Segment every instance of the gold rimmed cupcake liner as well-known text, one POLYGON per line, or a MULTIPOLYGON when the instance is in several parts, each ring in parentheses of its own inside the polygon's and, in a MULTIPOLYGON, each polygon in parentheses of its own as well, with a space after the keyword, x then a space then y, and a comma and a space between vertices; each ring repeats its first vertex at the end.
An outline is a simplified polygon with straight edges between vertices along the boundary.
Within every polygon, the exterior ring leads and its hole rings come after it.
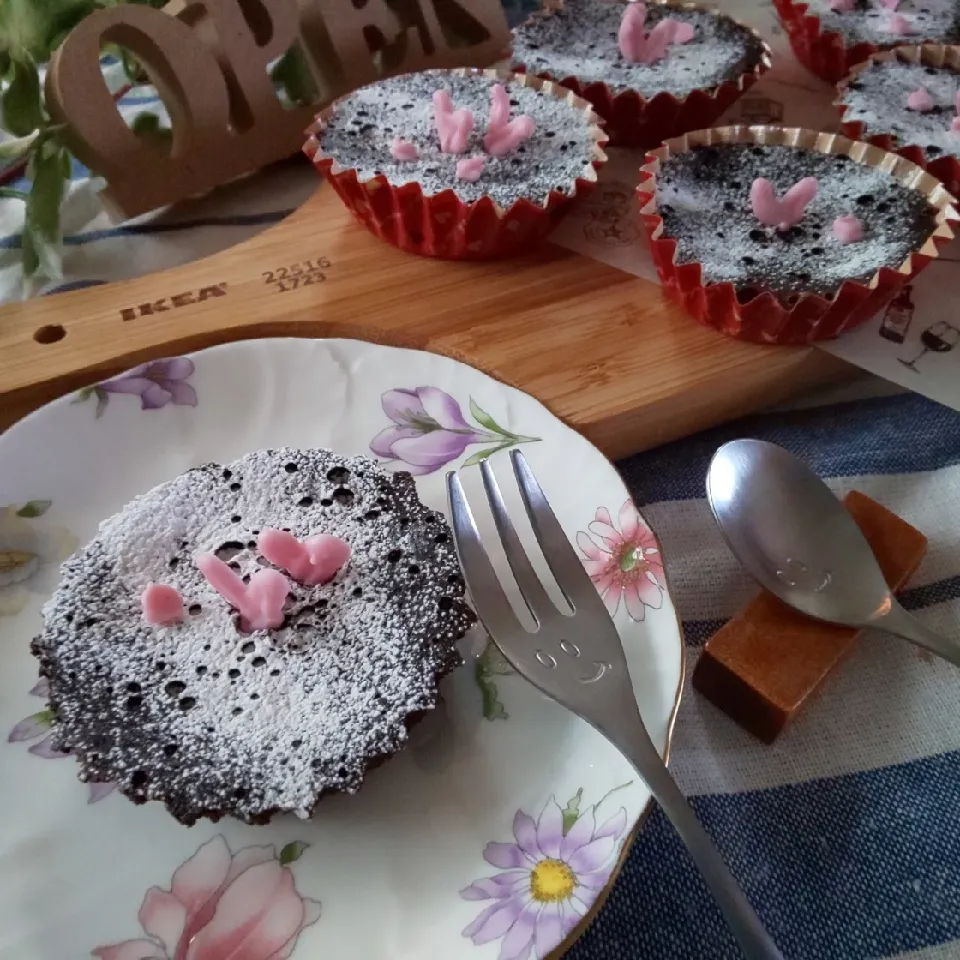
MULTIPOLYGON (((649 0, 647 5, 702 12, 725 17, 751 34, 761 46, 762 54, 758 63, 735 80, 728 80, 714 86, 692 91, 681 99, 664 91, 647 100, 638 91, 626 90, 616 93, 603 81, 586 82, 575 76, 560 77, 547 71, 537 71, 537 77, 559 83, 590 103, 607 126, 611 146, 652 147, 689 131, 710 126, 744 95, 772 65, 772 49, 757 30, 712 7, 683 0, 649 0)), ((547 0, 543 9, 534 13, 532 19, 545 19, 563 9, 563 0, 547 0)), ((527 67, 514 58, 510 67, 517 72, 525 72, 527 67)), ((610 0, 625 5, 633 0, 610 0)))
POLYGON ((878 51, 892 48, 898 44, 896 38, 889 44, 880 45, 866 42, 861 42, 849 45, 843 35, 836 31, 823 30, 820 18, 809 11, 809 5, 801 0, 772 0, 782 26, 786 30, 791 47, 798 60, 815 75, 832 84, 836 84, 857 64, 861 63, 878 51))
POLYGON ((928 171, 943 183, 955 197, 960 189, 960 159, 952 155, 929 157, 921 145, 902 141, 890 133, 880 130, 868 132, 863 122, 843 120, 847 107, 842 101, 850 85, 864 72, 876 64, 896 61, 911 64, 955 71, 960 82, 960 46, 930 43, 900 47, 875 53, 865 61, 855 66, 837 86, 837 97, 833 104, 841 119, 841 132, 850 139, 863 140, 883 149, 894 152, 928 171))
POLYGON ((321 142, 327 120, 336 110, 336 103, 320 114, 307 132, 308 138, 303 151, 331 184, 349 210, 378 237, 408 252, 445 259, 493 259, 526 253, 532 243, 543 238, 574 199, 587 193, 596 185, 597 171, 607 158, 603 150, 608 140, 591 105, 568 89, 536 77, 499 70, 465 69, 449 71, 460 76, 474 75, 532 88, 566 102, 588 126, 593 144, 588 162, 566 191, 551 190, 544 198, 521 199, 505 208, 488 197, 465 203, 451 187, 435 194, 425 194, 417 182, 394 186, 381 174, 362 180, 354 168, 342 166, 335 157, 324 153, 321 142))
POLYGON ((938 249, 954 237, 953 225, 960 220, 954 199, 938 179, 909 160, 865 142, 851 140, 845 136, 804 129, 767 126, 730 126, 696 131, 674 139, 646 155, 638 189, 642 219, 649 238, 652 256, 666 294, 702 323, 732 337, 768 344, 802 344, 835 337, 869 319, 893 299, 904 285, 938 255, 938 249), (772 291, 752 289, 748 299, 731 282, 713 283, 704 282, 700 263, 676 263, 676 242, 665 234, 663 219, 658 213, 656 193, 657 175, 665 161, 696 148, 727 144, 746 144, 782 146, 847 157, 858 163, 885 171, 904 186, 919 191, 936 211, 936 226, 920 247, 894 268, 881 268, 866 283, 847 279, 831 298, 812 293, 792 295, 782 300, 772 291))

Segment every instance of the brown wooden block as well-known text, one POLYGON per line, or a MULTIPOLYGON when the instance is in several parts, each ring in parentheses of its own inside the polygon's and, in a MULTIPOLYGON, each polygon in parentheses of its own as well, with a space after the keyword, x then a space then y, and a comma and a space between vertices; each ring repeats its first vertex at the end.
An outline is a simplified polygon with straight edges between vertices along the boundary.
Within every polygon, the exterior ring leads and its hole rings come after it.
MULTIPOLYGON (((692 675, 692 686, 752 734, 771 744, 822 685, 827 676, 851 650, 861 631, 820 623, 792 610, 767 591, 762 591, 708 641, 692 675)), ((843 502, 868 540, 891 589, 900 589, 917 569, 926 551, 926 536, 862 493, 851 491, 843 502)))

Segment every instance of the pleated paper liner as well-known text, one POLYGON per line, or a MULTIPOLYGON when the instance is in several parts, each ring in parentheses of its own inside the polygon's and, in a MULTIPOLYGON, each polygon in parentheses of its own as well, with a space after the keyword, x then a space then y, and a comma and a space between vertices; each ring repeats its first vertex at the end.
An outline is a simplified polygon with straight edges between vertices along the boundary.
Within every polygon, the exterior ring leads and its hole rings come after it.
POLYGON ((823 30, 820 18, 809 12, 808 4, 795 0, 772 0, 782 25, 787 32, 791 47, 798 60, 809 70, 822 79, 833 84, 840 82, 854 66, 865 61, 874 54, 882 50, 888 50, 908 40, 916 41, 926 39, 921 37, 899 37, 891 35, 891 43, 880 45, 864 42, 848 45, 843 35, 835 31, 823 30))
POLYGON ((529 252, 530 246, 544 238, 575 199, 587 193, 596 185, 597 171, 607 158, 602 148, 608 141, 590 104, 558 85, 531 77, 501 71, 462 69, 454 73, 495 78, 507 83, 514 82, 566 101, 589 126, 594 143, 591 159, 566 192, 551 190, 544 199, 520 199, 506 209, 488 197, 465 203, 451 188, 430 196, 415 182, 393 187, 382 174, 362 181, 354 168, 341 168, 336 159, 323 153, 321 142, 325 122, 337 105, 321 113, 309 131, 304 151, 349 209, 374 235, 407 252, 443 259, 480 260, 504 258, 529 252))
MULTIPOLYGON (((763 52, 759 63, 736 79, 715 86, 694 91, 680 99, 664 91, 647 100, 638 91, 628 90, 616 93, 605 83, 597 81, 585 83, 575 76, 558 77, 548 72, 538 71, 536 76, 559 83, 590 103, 605 123, 611 146, 654 147, 666 140, 691 130, 712 126, 771 66, 772 50, 757 31, 732 17, 728 17, 753 35, 761 45, 763 52)), ((665 6, 685 10, 699 10, 710 13, 718 13, 713 8, 674 0, 652 0, 647 6, 665 6)), ((550 4, 533 16, 538 18, 550 16, 562 6, 562 0, 551 0, 550 4)), ((526 72, 526 66, 514 60, 510 66, 515 72, 526 72)))
MULTIPOLYGON (((957 197, 960 188, 960 159, 952 155, 929 157, 921 145, 902 142, 891 134, 878 129, 868 132, 863 122, 843 120, 840 132, 851 139, 863 140, 883 149, 894 152, 926 170, 943 183, 950 193, 957 197)), ((874 64, 898 60, 905 63, 954 70, 957 74, 958 87, 960 84, 960 46, 951 46, 939 44, 925 44, 900 47, 874 54, 865 62, 857 65, 838 86, 838 97, 834 104, 842 119, 847 109, 841 101, 849 85, 874 64)))
POLYGON ((938 255, 938 248, 954 237, 953 225, 960 220, 954 199, 937 179, 910 161, 866 143, 853 141, 840 135, 794 128, 734 126, 697 131, 667 142, 659 149, 647 154, 638 189, 642 220, 649 238, 653 260, 667 296, 703 324, 732 337, 767 344, 804 344, 835 337, 869 320, 899 293, 900 289, 938 255), (662 163, 693 148, 730 143, 792 146, 825 154, 842 154, 861 164, 885 170, 906 187, 919 190, 936 210, 936 227, 921 246, 896 268, 882 268, 866 282, 846 280, 831 298, 815 294, 794 294, 782 300, 771 290, 739 292, 731 282, 704 283, 700 263, 676 264, 676 241, 665 235, 663 220, 657 213, 656 180, 662 163))

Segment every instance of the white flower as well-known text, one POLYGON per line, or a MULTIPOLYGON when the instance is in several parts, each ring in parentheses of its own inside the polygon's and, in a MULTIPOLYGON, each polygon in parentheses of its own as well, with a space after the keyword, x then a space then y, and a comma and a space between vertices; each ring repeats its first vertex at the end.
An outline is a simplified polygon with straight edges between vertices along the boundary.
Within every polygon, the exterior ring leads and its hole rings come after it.
POLYGON ((10 505, 0 509, 0 617, 17 615, 26 605, 32 593, 46 593, 53 587, 52 580, 60 563, 78 547, 78 541, 65 528, 45 525, 38 519, 50 504, 34 502, 25 506, 10 505))

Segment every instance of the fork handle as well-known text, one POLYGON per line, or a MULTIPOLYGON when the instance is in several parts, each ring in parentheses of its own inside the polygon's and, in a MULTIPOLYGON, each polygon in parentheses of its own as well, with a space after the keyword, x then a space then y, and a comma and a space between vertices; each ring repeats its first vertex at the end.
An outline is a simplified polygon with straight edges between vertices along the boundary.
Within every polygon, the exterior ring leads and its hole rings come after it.
POLYGON ((694 814, 693 810, 657 753, 645 750, 641 748, 627 751, 628 758, 649 787, 653 795, 671 822, 694 860, 748 960, 784 960, 782 955, 733 877, 713 842, 694 814))

